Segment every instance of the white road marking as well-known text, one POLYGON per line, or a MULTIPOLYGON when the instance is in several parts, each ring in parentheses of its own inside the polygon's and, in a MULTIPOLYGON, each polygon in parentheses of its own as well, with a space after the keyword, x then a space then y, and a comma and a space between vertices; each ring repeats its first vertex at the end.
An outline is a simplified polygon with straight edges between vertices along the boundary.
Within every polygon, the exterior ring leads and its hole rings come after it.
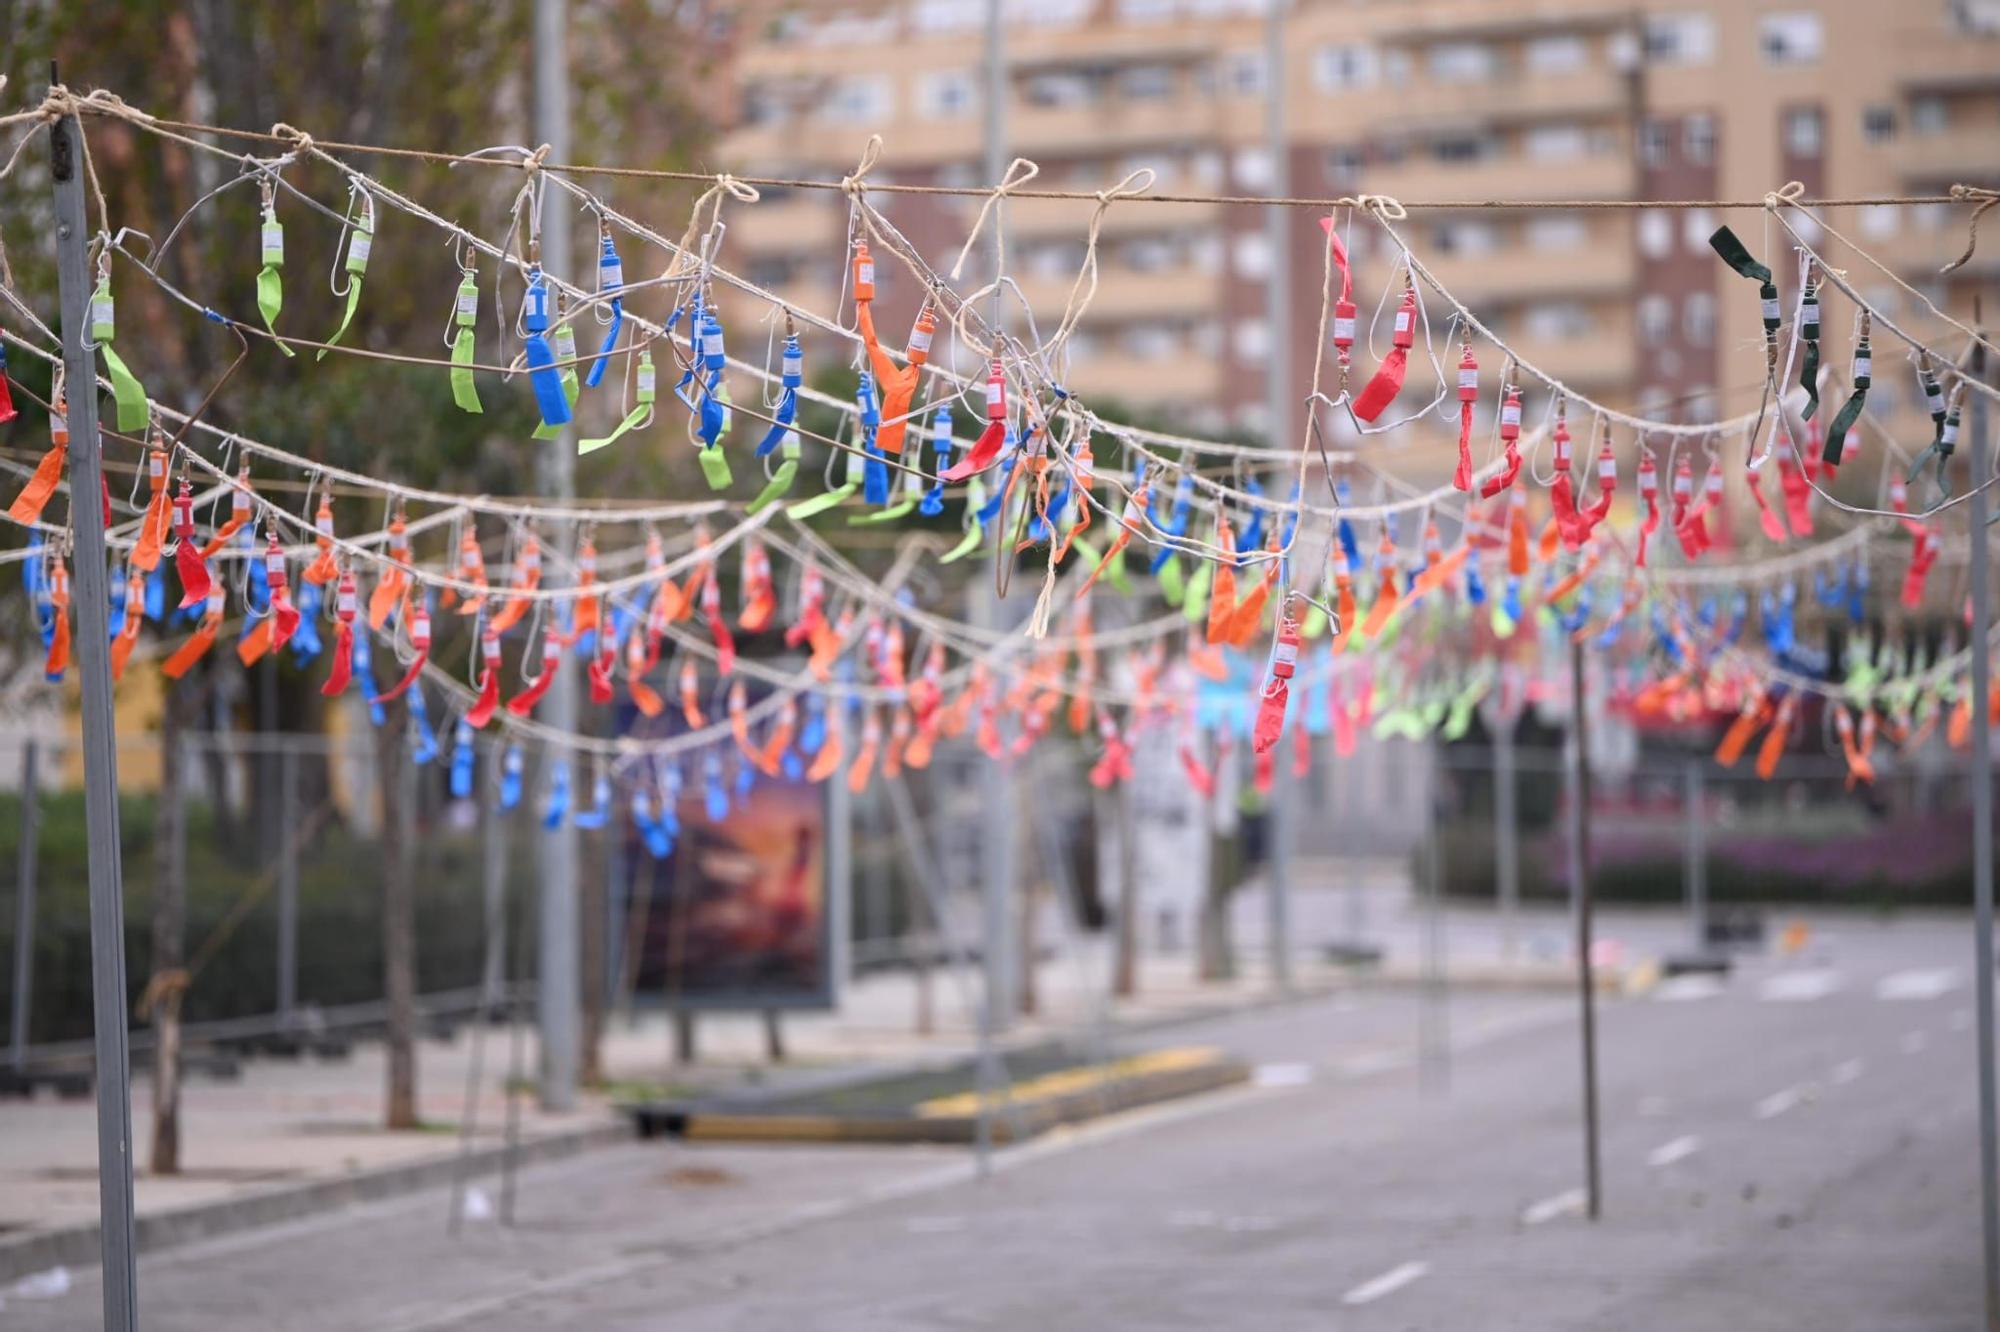
POLYGON ((1783 972, 1766 978, 1760 987, 1759 998, 1766 1002, 1805 1002, 1818 1000, 1834 993, 1842 987, 1843 981, 1840 973, 1831 969, 1822 968, 1783 972))
POLYGON ((1663 1168, 1685 1159, 1697 1153, 1701 1146, 1700 1139, 1692 1134, 1675 1139, 1655 1149, 1647 1157, 1648 1166, 1663 1168))
POLYGON ((1753 1109, 1754 1117, 1759 1120, 1769 1120, 1787 1112, 1801 1103, 1803 1098, 1801 1089, 1795 1087, 1783 1089, 1760 1100, 1753 1109))
POLYGON ((1386 1296, 1420 1279, 1429 1273, 1429 1264, 1413 1260, 1400 1265, 1349 1290, 1342 1298, 1342 1304, 1349 1306, 1361 1306, 1386 1296))
POLYGON ((1913 1055, 1921 1052, 1927 1048, 1928 1042, 1928 1035, 1921 1031, 1912 1031, 1903 1036, 1900 1042, 1900 1047, 1903 1053, 1913 1055))
POLYGON ((1312 1065, 1302 1062, 1260 1064, 1255 1067, 1253 1074, 1254 1085, 1267 1088, 1280 1087, 1296 1087, 1310 1084, 1313 1079, 1312 1065))
POLYGON ((1865 1066, 1861 1059, 1849 1059, 1835 1066, 1830 1073, 1830 1081, 1835 1085, 1843 1085, 1858 1079, 1865 1066))
POLYGON ((1875 992, 1878 999, 1890 1001, 1915 1001, 1937 999, 1957 987, 1958 979, 1956 971, 1948 967, 1899 971, 1883 977, 1876 985, 1875 992))
POLYGON ((1724 991, 1724 985, 1712 975, 1687 974, 1672 977, 1662 981, 1652 989, 1652 999, 1661 1002, 1687 1002, 1704 1000, 1720 996, 1724 991))
POLYGON ((1582 1188, 1574 1188, 1552 1196, 1532 1204, 1523 1211, 1521 1219, 1526 1225, 1540 1225, 1563 1216, 1582 1213, 1586 1202, 1586 1194, 1582 1188))

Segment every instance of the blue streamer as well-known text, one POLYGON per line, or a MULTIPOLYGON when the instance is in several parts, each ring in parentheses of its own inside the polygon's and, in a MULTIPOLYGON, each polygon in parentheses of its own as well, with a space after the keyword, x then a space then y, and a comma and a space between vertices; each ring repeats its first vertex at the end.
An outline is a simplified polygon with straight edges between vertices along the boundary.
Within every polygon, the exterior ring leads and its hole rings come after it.
POLYGON ((609 823, 612 798, 612 783, 606 774, 599 772, 593 780, 593 805, 590 810, 579 813, 572 821, 574 826, 580 829, 595 830, 605 828, 609 823))
POLYGON ((523 320, 525 331, 524 356, 530 372, 530 380, 545 425, 559 426, 571 422, 571 412, 553 351, 546 335, 551 323, 548 308, 548 290, 540 266, 530 266, 523 320))
POLYGON ((756 457, 765 457, 776 449, 784 436, 794 425, 797 407, 798 392, 803 382, 803 358, 797 334, 787 334, 782 355, 781 394, 772 415, 774 422, 754 451, 756 457))
POLYGON ((590 366, 584 381, 587 387, 595 388, 600 385, 611 353, 615 348, 622 328, 622 298, 615 294, 622 289, 622 265, 612 236, 607 229, 601 236, 601 249, 599 261, 599 294, 611 294, 610 305, 612 317, 598 354, 590 366))
POLYGON ((416 742, 412 757, 417 766, 427 766, 438 756, 439 750, 436 734, 429 722, 421 682, 412 685, 408 695, 410 716, 416 735, 416 742))
MULTIPOLYGON (((1170 517, 1163 527, 1168 536, 1176 538, 1185 536, 1190 519, 1193 490, 1193 477, 1184 470, 1177 480, 1174 492, 1170 517)), ((1149 574, 1157 575, 1176 550, 1171 544, 1161 543, 1155 551, 1148 569, 1149 574)))
MULTIPOLYGON (((940 403, 933 414, 931 424, 931 441, 933 474, 939 477, 951 466, 953 446, 951 409, 947 403, 940 403)), ((925 516, 937 516, 943 512, 944 482, 937 480, 924 492, 919 505, 919 512, 925 516)))
POLYGON ((822 694, 815 692, 806 695, 804 716, 795 746, 798 752, 806 756, 816 755, 824 745, 826 737, 825 703, 822 694))
POLYGON ((357 632, 352 639, 351 660, 353 675, 359 682, 368 707, 369 716, 372 726, 379 727, 384 724, 386 717, 375 678, 372 671, 372 652, 369 632, 357 632))
POLYGON ((325 598, 321 586, 303 582, 298 591, 296 607, 300 613, 299 623, 287 645, 291 649, 295 664, 301 667, 309 665, 325 649, 319 627, 320 613, 325 598))
POLYGON ((474 746, 474 729, 461 718, 455 725, 453 751, 450 765, 449 788, 453 797, 460 800, 469 799, 473 792, 475 755, 474 746))
POLYGON ((523 792, 523 773, 524 763, 521 751, 517 745, 509 745, 503 757, 499 798, 500 807, 504 810, 512 810, 518 806, 523 792))
POLYGON ((704 811, 709 821, 719 823, 727 818, 730 808, 730 800, 723 781, 720 760, 712 749, 705 757, 703 767, 704 797, 704 811))
POLYGON ((550 771, 549 786, 541 821, 544 828, 551 831, 561 827, 568 814, 570 795, 570 780, 567 762, 559 759, 553 761, 550 771))

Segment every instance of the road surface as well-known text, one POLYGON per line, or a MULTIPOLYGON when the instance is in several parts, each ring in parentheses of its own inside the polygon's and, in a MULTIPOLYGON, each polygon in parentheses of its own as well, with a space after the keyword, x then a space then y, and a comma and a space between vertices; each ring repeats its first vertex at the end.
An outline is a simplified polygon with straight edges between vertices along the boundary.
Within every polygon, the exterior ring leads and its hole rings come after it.
MULTIPOLYGON (((1415 991, 1365 991, 1218 1020, 1147 1038, 1222 1044, 1260 1067, 1259 1085, 1129 1114, 1003 1153, 986 1181, 959 1150, 632 1144, 527 1173, 512 1230, 483 1219, 448 1238, 443 1194, 431 1193, 149 1257, 140 1264, 142 1325, 153 1332, 204 1329, 866 1329, 1124 1327, 1210 1329, 1679 1329, 1697 1332, 1957 1332, 1977 1326, 1980 1284, 1969 926, 1936 917, 1883 926, 1859 918, 1823 928, 1802 958, 1752 961, 1724 984, 1682 981, 1601 1007, 1604 1220, 1584 1220, 1574 1001, 1560 994, 1452 994, 1444 1011, 1415 991)), ((99 1300, 94 1273, 78 1273, 66 1294, 7 1294, 0 1327, 28 1332, 95 1327, 99 1300)))

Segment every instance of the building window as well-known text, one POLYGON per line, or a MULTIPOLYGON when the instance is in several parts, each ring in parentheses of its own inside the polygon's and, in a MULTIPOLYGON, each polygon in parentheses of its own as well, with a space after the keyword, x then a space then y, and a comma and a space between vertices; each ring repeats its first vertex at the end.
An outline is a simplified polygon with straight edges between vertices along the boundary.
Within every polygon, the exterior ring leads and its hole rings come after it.
POLYGON ((1672 129, 1665 121, 1647 120, 1640 126, 1639 141, 1639 152, 1642 163, 1649 168, 1663 167, 1670 161, 1672 148, 1672 129))
POLYGON ((1382 61, 1383 80, 1391 86, 1403 86, 1410 81, 1412 70, 1412 58, 1408 52, 1400 49, 1392 49, 1384 54, 1382 61))
POLYGON ((1432 231, 1432 243, 1436 252, 1443 255, 1468 256, 1489 254, 1498 247, 1498 231, 1491 223, 1471 220, 1460 220, 1438 224, 1432 231))
POLYGON ((1443 42, 1430 47, 1427 53, 1427 65, 1430 78, 1443 83, 1472 83, 1490 80, 1494 76, 1496 63, 1491 47, 1475 42, 1443 42))
POLYGON ((1275 182, 1275 167, 1272 155, 1268 149, 1260 147, 1244 147, 1236 150, 1232 156, 1232 175, 1238 187, 1255 191, 1267 190, 1275 182))
POLYGON ((1572 123, 1555 123, 1531 127, 1525 134, 1526 154, 1533 159, 1543 161, 1571 160, 1583 157, 1589 152, 1589 137, 1584 126, 1572 123))
POLYGON ((1824 44, 1823 26, 1819 15, 1808 10, 1767 15, 1761 20, 1759 31, 1759 49, 1766 63, 1776 66, 1808 64, 1818 61, 1822 53, 1824 44))
POLYGON ((1671 210, 1652 208, 1640 212, 1637 224, 1637 244, 1642 254, 1649 259, 1665 259, 1673 250, 1674 224, 1671 210))
POLYGON ((1872 144, 1882 144, 1894 139, 1896 131, 1896 113, 1892 106, 1870 106, 1864 108, 1862 114, 1862 126, 1865 140, 1872 144))
POLYGON ((1150 323, 1130 326, 1121 334, 1121 345, 1126 354, 1137 360, 1146 361, 1157 361, 1169 359, 1176 354, 1178 340, 1170 328, 1150 323))
POLYGON ((1672 303, 1669 297, 1655 292, 1641 297, 1636 306, 1636 313, 1639 336, 1647 344, 1656 346, 1667 341, 1672 334, 1672 303))
POLYGON ((918 102, 921 113, 930 119, 956 119, 971 115, 976 106, 977 84, 968 70, 935 70, 923 75, 918 85, 918 102))
POLYGON ((1910 103, 1910 125, 1913 132, 1920 134, 1933 134, 1942 132, 1948 127, 1949 119, 1948 108, 1944 98, 1933 95, 1914 97, 1910 103))
POLYGON ((1531 217, 1524 227, 1525 238, 1531 248, 1546 252, 1579 249, 1587 245, 1589 240, 1589 229, 1583 218, 1570 214, 1554 213, 1531 217))
POLYGON ((1432 141, 1432 152, 1437 161, 1449 164, 1467 164, 1486 159, 1493 155, 1493 141, 1487 136, 1467 133, 1446 135, 1432 141))
POLYGON ((1550 302, 1531 306, 1525 311, 1522 322, 1523 330, 1527 337, 1539 340, 1557 340, 1577 338, 1588 335, 1592 330, 1594 323, 1587 308, 1577 302, 1550 302))
POLYGON ((2000 33, 2000 0, 1949 0, 1947 7, 1952 24, 1959 32, 1981 36, 1992 36, 2000 33))
POLYGON ((980 0, 923 0, 914 11, 915 26, 922 32, 936 33, 969 31, 979 26, 984 18, 984 7, 980 0))
POLYGON ((1315 82, 1320 89, 1327 91, 1345 91, 1367 87, 1375 83, 1378 73, 1378 62, 1375 47, 1363 44, 1343 44, 1319 47, 1314 53, 1313 64, 1315 82))
POLYGON ((1350 185, 1357 180, 1365 165, 1365 152, 1359 145, 1337 145, 1326 150, 1324 158, 1324 170, 1329 183, 1338 186, 1350 185))
POLYGON ((1176 0, 1119 0, 1118 17, 1122 20, 1133 22, 1155 22, 1168 20, 1174 17, 1178 6, 1176 0))
POLYGON ((1268 235, 1263 232, 1242 232, 1233 237, 1233 257, 1235 269, 1238 275, 1247 278, 1262 278, 1270 273, 1272 265, 1272 249, 1268 235))
POLYGON ((1267 357, 1271 350, 1270 326, 1267 321, 1260 319, 1246 319, 1236 322, 1232 332, 1232 351, 1235 359, 1240 362, 1257 362, 1267 357))
POLYGON ((1716 312, 1716 298, 1711 292, 1696 291, 1688 294, 1683 304, 1683 334, 1687 343, 1694 346, 1707 346, 1711 344, 1715 335, 1716 312))
POLYGON ((1685 210, 1682 216, 1684 246, 1690 251, 1699 254, 1706 254, 1710 251, 1709 240, 1715 229, 1714 215, 1707 209, 1696 208, 1685 210))
POLYGON ((1685 12, 1670 14, 1653 14, 1645 17, 1641 45, 1647 62, 1665 65, 1705 64, 1712 61, 1714 54, 1714 26, 1712 18, 1706 13, 1685 12))
POLYGON ((1263 53, 1254 49, 1229 52, 1225 58, 1225 85, 1229 93, 1239 96, 1261 96, 1266 90, 1266 69, 1263 53))
POLYGON ((1087 105, 1099 99, 1099 87, 1095 80, 1084 73, 1066 70, 1043 70, 1030 75, 1025 82, 1023 91, 1026 100, 1032 105, 1044 107, 1071 107, 1087 105))
POLYGON ((1007 0, 1004 15, 1008 21, 1033 26, 1070 26, 1083 22, 1094 6, 1094 0, 1007 0))
POLYGON ((1896 205, 1867 205, 1860 211, 1859 224, 1862 232, 1869 237, 1879 239, 1895 235, 1899 229, 1901 220, 1901 208, 1896 205))
POLYGON ((1823 152, 1823 116, 1818 107, 1788 108, 1783 114, 1782 129, 1785 151, 1789 156, 1801 158, 1817 158, 1823 152))
POLYGON ((1717 142, 1716 120, 1710 113, 1690 113, 1683 121, 1683 153, 1690 164, 1704 166, 1712 164, 1715 158, 1717 142))
POLYGON ((834 87, 827 97, 822 109, 823 116, 831 120, 847 123, 878 123, 892 115, 892 101, 890 85, 885 78, 859 78, 845 80, 834 87))
POLYGON ((1117 80, 1118 92, 1127 100, 1149 101, 1171 98, 1176 91, 1174 71, 1170 66, 1157 64, 1132 65, 1120 71, 1117 80))
POLYGON ((1587 48, 1582 38, 1572 35, 1543 36, 1532 40, 1525 47, 1525 65, 1530 72, 1540 74, 1556 74, 1576 71, 1584 67, 1588 59, 1587 48))

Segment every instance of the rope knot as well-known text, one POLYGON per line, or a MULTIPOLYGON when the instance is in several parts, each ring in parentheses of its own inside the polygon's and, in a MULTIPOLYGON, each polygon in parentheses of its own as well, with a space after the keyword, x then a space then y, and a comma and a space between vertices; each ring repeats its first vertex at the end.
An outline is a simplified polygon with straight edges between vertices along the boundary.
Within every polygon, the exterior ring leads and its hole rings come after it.
POLYGON ((1798 206, 1805 197, 1805 185, 1802 181, 1792 180, 1779 189, 1765 193, 1763 202, 1768 209, 1774 210, 1782 206, 1798 206))
POLYGON ((727 173, 719 173, 715 178, 715 187, 738 201, 748 203, 758 202, 762 196, 757 188, 727 173))
POLYGON ((871 134, 865 144, 861 155, 853 172, 842 177, 840 184, 841 191, 851 197, 858 197, 865 189, 865 178, 878 162, 883 149, 883 140, 880 134, 871 134))
POLYGON ((1002 178, 986 197, 950 274, 954 281, 959 279, 972 247, 980 236, 993 208, 1011 193, 1034 179, 1039 173, 1039 166, 1028 158, 1016 157, 1009 165, 1002 178))
POLYGON ((310 154, 314 149, 314 141, 311 135, 285 122, 281 121, 273 124, 270 133, 286 143, 293 154, 310 154))
POLYGON ((1396 197, 1383 194, 1359 194, 1351 201, 1354 207, 1386 221, 1397 221, 1406 219, 1408 215, 1407 209, 1396 197))
POLYGON ((540 172, 543 168, 552 151, 552 146, 545 141, 524 158, 521 164, 523 170, 530 175, 540 172))

